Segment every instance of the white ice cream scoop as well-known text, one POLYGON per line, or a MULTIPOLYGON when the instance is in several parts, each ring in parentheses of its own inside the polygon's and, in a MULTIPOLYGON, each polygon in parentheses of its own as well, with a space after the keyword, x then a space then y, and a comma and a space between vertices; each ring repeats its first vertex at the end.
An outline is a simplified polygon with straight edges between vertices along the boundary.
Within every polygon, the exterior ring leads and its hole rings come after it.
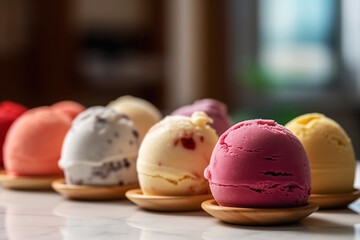
POLYGON ((139 146, 139 135, 133 123, 127 116, 105 107, 96 106, 88 109, 77 116, 65 138, 62 150, 62 155, 58 165, 64 170, 67 184, 86 185, 101 185, 105 186, 112 185, 125 185, 137 183, 136 162, 139 146))

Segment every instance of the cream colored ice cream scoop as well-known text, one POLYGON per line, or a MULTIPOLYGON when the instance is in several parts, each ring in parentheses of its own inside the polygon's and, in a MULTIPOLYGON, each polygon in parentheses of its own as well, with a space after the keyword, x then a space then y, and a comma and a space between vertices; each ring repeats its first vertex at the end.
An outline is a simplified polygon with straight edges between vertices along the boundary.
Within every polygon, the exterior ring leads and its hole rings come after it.
POLYGON ((206 194, 209 190, 208 183, 203 176, 203 171, 209 163, 212 151, 217 141, 218 137, 215 131, 207 124, 213 121, 204 112, 195 112, 191 117, 179 116, 169 116, 152 127, 146 135, 140 147, 137 168, 140 185, 144 194, 149 195, 170 195, 168 196, 206 194))
POLYGON ((323 115, 318 113, 311 113, 309 114, 302 115, 294 119, 287 124, 285 126, 297 136, 303 145, 308 157, 310 165, 312 181, 312 194, 326 194, 345 193, 352 192, 355 173, 355 156, 352 144, 350 139, 344 130, 339 124, 323 115))
POLYGON ((143 139, 146 133, 153 125, 161 120, 162 116, 160 112, 154 105, 149 102, 142 99, 130 96, 123 96, 109 103, 107 107, 111 108, 120 113, 126 114, 134 123, 139 132, 140 137, 140 141, 143 139))

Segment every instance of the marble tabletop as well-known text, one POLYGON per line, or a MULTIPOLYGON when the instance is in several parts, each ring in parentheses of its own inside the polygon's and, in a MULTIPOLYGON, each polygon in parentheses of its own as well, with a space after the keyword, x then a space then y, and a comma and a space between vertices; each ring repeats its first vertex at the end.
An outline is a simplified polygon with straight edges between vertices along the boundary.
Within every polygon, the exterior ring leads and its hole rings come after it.
MULTIPOLYGON (((360 200, 350 205, 348 209, 317 212, 297 224, 287 226, 265 227, 249 227, 226 224, 221 222, 202 211, 182 213, 159 213, 142 210, 127 200, 107 202, 81 202, 66 200, 54 192, 31 192, 0 189, 0 240, 6 239, 17 240, 41 240, 64 239, 68 240, 117 239, 165 240, 172 239, 204 239, 208 240, 217 239, 307 239, 353 239, 360 240, 360 200)), ((360 174, 357 175, 355 185, 360 187, 360 174)), ((360 166, 358 166, 358 173, 360 172, 360 166)))

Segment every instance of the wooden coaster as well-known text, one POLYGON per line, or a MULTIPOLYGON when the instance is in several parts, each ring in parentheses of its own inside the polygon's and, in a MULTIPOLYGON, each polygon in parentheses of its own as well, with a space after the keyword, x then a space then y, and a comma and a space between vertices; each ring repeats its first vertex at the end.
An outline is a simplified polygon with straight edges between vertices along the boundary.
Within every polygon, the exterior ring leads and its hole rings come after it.
POLYGON ((66 184, 64 178, 53 181, 52 186, 55 191, 67 198, 77 200, 87 200, 91 201, 114 200, 124 199, 127 191, 131 189, 137 188, 140 186, 137 184, 133 185, 117 186, 94 186, 80 185, 66 184))
POLYGON ((311 194, 309 198, 309 201, 317 203, 320 207, 320 209, 334 209, 345 208, 351 203, 358 199, 360 196, 360 191, 359 189, 355 189, 354 191, 350 193, 332 194, 311 194))
POLYGON ((0 183, 3 187, 11 189, 20 190, 52 190, 51 185, 52 181, 62 176, 58 176, 60 175, 52 176, 30 177, 18 176, 14 176, 8 175, 4 172, 6 171, 1 171, 0 174, 0 183))
POLYGON ((224 222, 233 224, 246 225, 282 225, 295 223, 305 218, 314 212, 318 210, 319 206, 316 204, 311 202, 304 206, 289 208, 245 208, 227 207, 219 206, 217 202, 213 199, 206 201, 202 203, 202 208, 208 213, 224 222))
POLYGON ((144 209, 156 211, 168 211, 172 212, 187 211, 194 211, 201 210, 201 203, 206 200, 212 198, 211 194, 202 195, 180 196, 162 196, 148 195, 144 195, 141 189, 134 189, 126 192, 126 196, 128 199, 144 209))

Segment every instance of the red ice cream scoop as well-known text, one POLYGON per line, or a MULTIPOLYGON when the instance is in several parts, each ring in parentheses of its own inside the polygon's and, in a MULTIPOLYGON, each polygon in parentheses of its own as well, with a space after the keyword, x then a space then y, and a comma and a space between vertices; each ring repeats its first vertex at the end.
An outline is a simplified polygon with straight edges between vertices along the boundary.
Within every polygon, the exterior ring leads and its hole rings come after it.
POLYGON ((302 145, 295 135, 281 125, 272 120, 263 120, 260 119, 241 122, 228 129, 219 139, 214 149, 209 166, 204 171, 205 178, 209 180, 211 191, 216 201, 222 206, 241 207, 271 208, 301 206, 306 204, 311 191, 311 179, 309 163, 306 153, 302 145))
POLYGON ((23 113, 27 110, 27 108, 20 104, 14 102, 8 101, 4 101, 0 103, 0 165, 2 168, 3 164, 3 146, 7 132, 14 121, 23 113))

